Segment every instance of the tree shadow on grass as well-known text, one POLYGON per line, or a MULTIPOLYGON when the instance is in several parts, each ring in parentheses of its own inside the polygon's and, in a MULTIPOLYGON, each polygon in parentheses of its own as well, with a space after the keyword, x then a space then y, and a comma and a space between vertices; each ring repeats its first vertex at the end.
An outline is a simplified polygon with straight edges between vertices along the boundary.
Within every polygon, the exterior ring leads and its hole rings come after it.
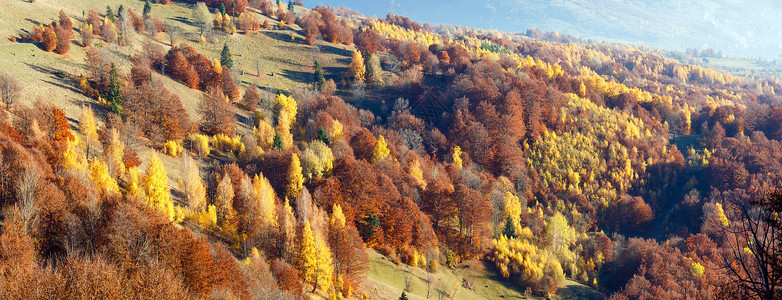
MULTIPOLYGON (((503 299, 524 299, 524 290, 517 284, 508 279, 501 277, 495 266, 490 261, 486 260, 480 260, 484 265, 486 272, 484 277, 492 281, 497 282, 509 290, 515 291, 517 294, 505 295, 499 296, 503 299)), ((476 290, 483 288, 489 288, 488 286, 484 286, 480 287, 476 286, 476 290)))
POLYGON ((348 64, 350 61, 350 57, 352 57, 352 52, 348 50, 340 48, 328 43, 326 43, 319 45, 319 47, 321 52, 333 54, 341 56, 348 57, 348 64))
POLYGON ((76 88, 74 80, 63 70, 51 67, 45 67, 28 63, 25 63, 27 66, 36 71, 50 76, 43 81, 61 88, 66 89, 78 94, 81 94, 81 90, 76 88))
POLYGON ((172 17, 166 18, 173 21, 175 21, 188 25, 197 27, 190 19, 180 16, 175 16, 177 17, 172 17))
POLYGON ((283 70, 279 73, 284 77, 296 82, 301 83, 308 84, 312 82, 313 73, 290 70, 283 70))
POLYGON ((286 31, 278 30, 280 31, 274 30, 276 31, 265 31, 262 33, 269 37, 282 42, 300 44, 306 44, 303 38, 297 37, 293 40, 291 40, 291 31, 285 30, 286 31))
POLYGON ((556 295, 561 299, 581 299, 598 300, 607 298, 603 294, 589 287, 581 285, 570 285, 563 288, 557 290, 556 295))

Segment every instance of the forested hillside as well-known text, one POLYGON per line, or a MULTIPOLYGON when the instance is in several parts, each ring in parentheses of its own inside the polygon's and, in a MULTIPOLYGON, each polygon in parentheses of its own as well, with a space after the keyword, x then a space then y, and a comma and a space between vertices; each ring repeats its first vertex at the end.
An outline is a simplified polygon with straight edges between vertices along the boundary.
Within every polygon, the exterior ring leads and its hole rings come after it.
POLYGON ((519 297, 574 298, 605 295, 614 299, 749 298, 781 298, 779 186, 782 175, 782 99, 776 93, 782 86, 776 78, 737 76, 667 58, 665 51, 617 44, 551 39, 554 33, 525 36, 448 26, 435 27, 389 13, 384 19, 366 17, 349 9, 265 0, 123 1, 73 14, 76 6, 39 1, 4 4, 24 11, 45 10, 47 21, 35 21, 3 10, 0 16, 18 27, 0 50, 0 118, 0 293, 3 298, 275 298, 499 298, 501 289, 519 297), (573 285, 590 291, 574 294, 573 285))

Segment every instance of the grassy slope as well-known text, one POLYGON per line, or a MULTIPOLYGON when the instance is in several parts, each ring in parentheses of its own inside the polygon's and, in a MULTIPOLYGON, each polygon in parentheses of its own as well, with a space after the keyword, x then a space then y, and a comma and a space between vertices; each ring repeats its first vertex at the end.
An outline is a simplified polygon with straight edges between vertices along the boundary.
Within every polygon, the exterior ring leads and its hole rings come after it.
MULTIPOLYGON (((461 263, 453 269, 442 268, 437 272, 430 275, 426 271, 403 264, 398 266, 382 255, 372 250, 368 250, 370 261, 370 268, 361 290, 367 294, 371 299, 397 299, 405 288, 406 279, 411 283, 408 295, 410 299, 427 299, 427 280, 431 280, 429 292, 429 299, 439 299, 441 291, 447 299, 450 294, 456 299, 524 299, 524 291, 511 281, 502 279, 490 266, 481 261, 475 260, 461 263), (473 283, 474 290, 470 290, 461 286, 464 278, 473 283)), ((591 288, 567 279, 564 286, 559 289, 554 299, 604 299, 603 295, 591 288)))
MULTIPOLYGON (((83 21, 82 13, 94 8, 104 14, 107 4, 116 9, 121 4, 138 12, 142 11, 143 2, 130 0, 62 0, 54 1, 38 0, 33 3, 19 0, 0 1, 0 69, 12 72, 24 86, 20 104, 31 105, 39 99, 52 103, 63 109, 74 129, 78 129, 78 121, 81 105, 92 105, 101 121, 107 112, 98 106, 95 101, 84 96, 67 80, 55 76, 55 72, 60 71, 74 76, 84 73, 85 49, 79 46, 80 35, 76 33, 70 51, 65 55, 44 52, 35 44, 12 43, 6 38, 27 32, 32 26, 57 20, 59 11, 63 10, 75 20, 74 26, 79 27, 83 21)), ((192 45, 200 52, 211 58, 218 58, 224 42, 228 42, 239 68, 242 72, 240 90, 244 90, 250 82, 257 84, 262 88, 285 91, 295 87, 305 87, 309 82, 315 56, 322 63, 327 78, 339 79, 345 71, 354 47, 317 42, 321 51, 315 51, 316 47, 303 44, 303 37, 297 27, 280 30, 263 30, 252 34, 216 35, 206 43, 200 43, 195 27, 191 26, 188 19, 191 15, 190 5, 174 2, 168 5, 153 4, 153 13, 169 24, 181 28, 187 33, 176 37, 175 43, 185 42, 192 45), (256 75, 256 58, 260 58, 261 76, 256 75), (295 36, 295 41, 290 40, 291 33, 295 36)), ((197 106, 201 92, 189 88, 167 77, 160 76, 169 90, 180 97, 185 108, 193 121, 198 121, 197 106)), ((128 58, 139 50, 143 41, 150 39, 147 35, 136 35, 132 38, 136 41, 132 47, 119 47, 104 44, 105 48, 115 53, 113 61, 125 72, 129 71, 130 65, 128 58)), ((162 156, 172 187, 179 188, 182 168, 181 159, 162 156)), ((169 34, 158 34, 154 40, 166 49, 170 47, 169 34)), ((147 166, 150 148, 137 149, 144 162, 142 170, 147 166)), ((237 109, 237 114, 243 117, 250 117, 248 112, 237 109)), ((258 14, 261 22, 268 19, 258 14)), ((271 25, 277 25, 276 21, 269 19, 271 25)))

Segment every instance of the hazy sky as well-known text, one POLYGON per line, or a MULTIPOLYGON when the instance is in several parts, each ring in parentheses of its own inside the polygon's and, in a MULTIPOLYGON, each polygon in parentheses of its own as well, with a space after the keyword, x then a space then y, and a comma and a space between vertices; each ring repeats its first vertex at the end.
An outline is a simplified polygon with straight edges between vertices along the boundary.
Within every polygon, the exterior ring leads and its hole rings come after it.
POLYGON ((768 0, 743 1, 739 0, 554 0, 396 0, 375 1, 367 0, 305 0, 305 5, 311 7, 320 4, 349 7, 369 16, 384 17, 389 12, 409 17, 422 23, 462 25, 472 27, 513 32, 524 32, 527 28, 534 27, 544 31, 555 31, 589 39, 636 43, 676 50, 690 48, 722 50, 733 56, 756 56, 771 59, 779 58, 782 52, 782 1, 768 0))

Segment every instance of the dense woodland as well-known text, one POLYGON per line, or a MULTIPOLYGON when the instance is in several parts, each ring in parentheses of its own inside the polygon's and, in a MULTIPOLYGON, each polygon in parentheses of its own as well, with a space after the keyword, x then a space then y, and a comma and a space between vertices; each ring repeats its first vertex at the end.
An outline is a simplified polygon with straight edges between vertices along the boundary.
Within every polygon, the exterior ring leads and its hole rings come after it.
POLYGON ((779 80, 738 77, 667 58, 661 50, 560 38, 554 33, 529 32, 524 36, 425 24, 391 14, 384 19, 368 18, 346 9, 256 0, 219 0, 193 5, 193 23, 202 28, 195 39, 167 46, 155 41, 175 34, 146 4, 140 13, 125 7, 91 10, 82 21, 62 13, 50 24, 42 24, 13 40, 38 42, 42 51, 66 54, 74 38, 87 52, 82 73, 68 75, 74 87, 95 101, 71 127, 61 109, 41 100, 30 106, 19 103, 19 90, 30 88, 15 79, 13 69, 0 72, 0 204, 3 213, 0 240, 0 285, 3 298, 198 298, 361 297, 360 283, 369 266, 364 248, 374 248, 394 262, 433 271, 469 260, 486 260, 503 277, 541 297, 555 294, 566 278, 594 287, 615 299, 781 298, 780 209, 782 198, 777 190, 782 178, 782 98, 774 93, 782 88, 779 80), (261 86, 240 82, 227 43, 220 57, 206 57, 187 43, 208 43, 203 34, 249 34, 261 30, 299 30, 308 44, 337 43, 356 46, 344 75, 328 77, 316 60, 309 87, 270 93, 261 86), (102 44, 132 45, 131 33, 150 37, 132 53, 129 73, 116 68, 102 44), (160 82, 164 75, 200 92, 198 116, 188 116, 180 99, 160 82), (185 163, 183 190, 171 190, 161 155, 178 157, 185 163), (234 112, 245 110, 252 114, 252 130, 243 130, 234 112), (136 153, 145 146, 157 150, 150 157, 136 153))

